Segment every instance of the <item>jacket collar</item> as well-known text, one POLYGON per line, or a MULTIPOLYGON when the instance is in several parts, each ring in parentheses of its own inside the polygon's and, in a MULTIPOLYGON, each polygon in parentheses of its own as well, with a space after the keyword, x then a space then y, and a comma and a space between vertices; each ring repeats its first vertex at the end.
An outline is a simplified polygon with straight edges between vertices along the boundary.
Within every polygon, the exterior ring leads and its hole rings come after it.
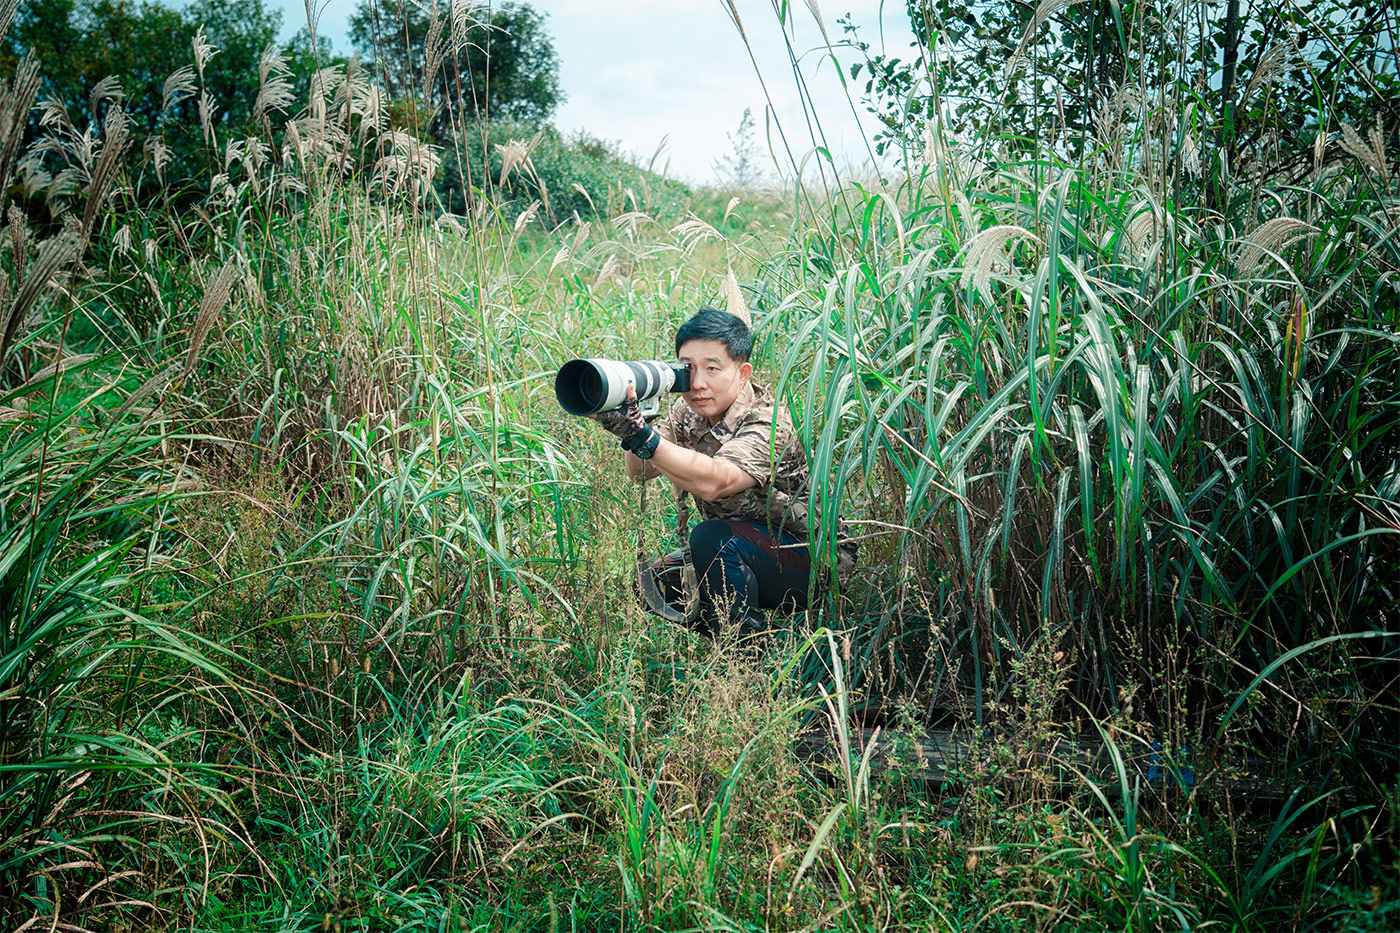
POLYGON ((750 380, 741 390, 735 400, 727 410, 721 420, 710 428, 711 432, 720 437, 729 437, 736 433, 746 415, 756 407, 758 401, 765 391, 750 380))

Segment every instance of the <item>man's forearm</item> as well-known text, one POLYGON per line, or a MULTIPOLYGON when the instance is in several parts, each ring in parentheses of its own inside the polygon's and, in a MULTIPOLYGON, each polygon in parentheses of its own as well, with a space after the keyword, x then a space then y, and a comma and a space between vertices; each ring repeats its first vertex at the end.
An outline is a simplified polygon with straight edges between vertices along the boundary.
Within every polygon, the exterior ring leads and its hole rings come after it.
POLYGON ((730 462, 716 459, 673 443, 662 438, 652 458, 644 462, 628 451, 624 454, 628 475, 638 481, 660 475, 670 479, 675 486, 705 501, 712 501, 729 496, 755 485, 755 479, 730 462))

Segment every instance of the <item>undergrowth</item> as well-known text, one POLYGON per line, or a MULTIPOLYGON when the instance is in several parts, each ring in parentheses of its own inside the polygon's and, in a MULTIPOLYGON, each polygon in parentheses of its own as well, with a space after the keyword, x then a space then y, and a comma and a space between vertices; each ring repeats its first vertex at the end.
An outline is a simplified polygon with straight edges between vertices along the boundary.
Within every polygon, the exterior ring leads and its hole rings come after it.
POLYGON ((119 175, 141 165, 134 126, 118 99, 94 96, 87 126, 48 105, 36 136, 24 136, 35 84, 25 64, 9 84, 5 182, 65 167, 64 190, 29 189, 0 237, 6 312, 0 382, 0 917, 17 929, 1256 929, 1388 929, 1400 908, 1400 789, 1395 766, 1398 394, 1396 180, 1350 151, 1323 151, 1305 184, 1244 183, 1223 206, 1157 185, 1146 140, 1138 157, 984 162, 939 139, 892 179, 794 187, 791 204, 698 192, 677 221, 674 187, 587 192, 600 215, 567 219, 512 198, 500 178, 530 179, 529 141, 503 142, 490 184, 442 214, 425 197, 438 157, 376 116, 363 78, 323 72, 302 109, 246 139, 214 141, 207 194, 140 204, 119 175), (768 381, 793 408, 812 462, 820 554, 832 555, 839 527, 860 540, 856 583, 821 598, 759 657, 648 619, 629 591, 639 525, 651 551, 666 547, 669 503, 644 516, 607 437, 554 404, 551 375, 570 356, 666 357, 673 328, 700 304, 724 301, 731 271, 756 315, 768 381))

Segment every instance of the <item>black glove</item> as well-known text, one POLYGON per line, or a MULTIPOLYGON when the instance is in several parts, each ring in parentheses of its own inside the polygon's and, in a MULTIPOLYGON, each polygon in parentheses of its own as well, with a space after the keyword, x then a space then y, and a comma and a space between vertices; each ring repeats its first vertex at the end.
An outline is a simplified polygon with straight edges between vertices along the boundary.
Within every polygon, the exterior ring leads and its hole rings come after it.
POLYGON ((597 413, 595 417, 598 423, 606 430, 616 436, 624 447, 638 434, 652 430, 643 417, 638 400, 630 391, 628 397, 619 408, 597 413))

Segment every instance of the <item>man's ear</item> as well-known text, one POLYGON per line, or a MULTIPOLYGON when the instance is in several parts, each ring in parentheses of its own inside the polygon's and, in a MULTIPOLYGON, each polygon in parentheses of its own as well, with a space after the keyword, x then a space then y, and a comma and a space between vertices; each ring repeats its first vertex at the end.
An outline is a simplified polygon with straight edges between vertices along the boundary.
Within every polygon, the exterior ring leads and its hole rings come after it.
POLYGON ((752 364, 748 361, 744 361, 739 368, 739 374, 742 380, 747 380, 751 379, 753 368, 752 364))

